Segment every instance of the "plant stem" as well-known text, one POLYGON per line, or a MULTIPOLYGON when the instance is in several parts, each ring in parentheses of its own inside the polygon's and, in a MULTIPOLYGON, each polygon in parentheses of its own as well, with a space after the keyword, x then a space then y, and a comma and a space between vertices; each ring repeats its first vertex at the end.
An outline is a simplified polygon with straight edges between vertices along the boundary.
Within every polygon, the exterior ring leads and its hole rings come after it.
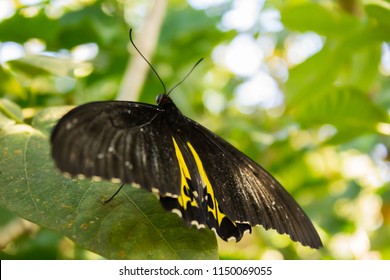
MULTIPOLYGON (((157 43, 161 27, 166 10, 167 4, 167 0, 155 0, 147 16, 145 17, 144 22, 140 29, 136 32, 142 36, 135 35, 133 39, 137 42, 137 46, 146 58, 150 61, 157 43)), ((135 53, 133 48, 132 51, 133 54, 129 60, 123 78, 117 99, 120 100, 138 100, 140 94, 148 72, 150 70, 148 65, 139 54, 135 53)))

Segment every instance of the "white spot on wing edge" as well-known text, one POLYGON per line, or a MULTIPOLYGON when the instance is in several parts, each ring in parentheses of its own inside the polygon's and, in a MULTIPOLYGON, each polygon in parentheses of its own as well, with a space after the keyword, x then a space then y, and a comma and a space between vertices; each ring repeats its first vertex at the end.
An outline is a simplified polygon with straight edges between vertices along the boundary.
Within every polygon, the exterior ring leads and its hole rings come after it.
POLYGON ((235 242, 236 244, 237 240, 234 236, 232 236, 228 238, 227 241, 230 242, 235 242))
POLYGON ((194 220, 193 220, 189 223, 192 225, 196 226, 197 229, 205 228, 205 225, 204 224, 200 224, 198 221, 194 220))
POLYGON ((234 220, 234 223, 247 224, 251 226, 252 226, 249 221, 242 221, 234 220))
POLYGON ((122 183, 121 179, 119 178, 111 178, 110 181, 114 183, 122 183))
POLYGON ((82 174, 77 174, 76 176, 77 178, 82 180, 86 179, 86 176, 82 174))
MULTIPOLYGON (((91 176, 87 176, 83 174, 72 174, 68 172, 63 172, 59 170, 63 175, 64 176, 69 179, 78 179, 82 180, 89 179, 96 182, 107 181, 111 181, 112 183, 121 184, 125 184, 137 189, 141 189, 142 187, 139 183, 133 182, 124 182, 119 178, 111 178, 111 179, 100 177, 102 176, 95 175, 91 176)), ((170 192, 165 193, 161 193, 159 189, 154 187, 152 187, 150 191, 158 197, 169 197, 177 199, 179 196, 178 194, 174 194, 170 192)), ((145 191, 149 191, 146 188, 145 191)))
POLYGON ((74 176, 71 176, 73 175, 67 172, 63 172, 62 174, 67 178, 69 179, 73 179, 74 176))
POLYGON ((251 230, 249 229, 248 229, 244 231, 243 235, 245 235, 250 234, 251 230))
POLYGON ((93 176, 90 178, 94 181, 101 181, 104 179, 102 177, 98 176, 93 176))
POLYGON ((151 190, 151 192, 157 194, 162 197, 168 197, 177 199, 179 196, 179 195, 171 193, 172 192, 161 193, 160 190, 154 187, 152 187, 151 190))
POLYGON ((177 214, 180 218, 184 217, 182 215, 182 212, 178 209, 175 208, 171 210, 171 212, 177 214))

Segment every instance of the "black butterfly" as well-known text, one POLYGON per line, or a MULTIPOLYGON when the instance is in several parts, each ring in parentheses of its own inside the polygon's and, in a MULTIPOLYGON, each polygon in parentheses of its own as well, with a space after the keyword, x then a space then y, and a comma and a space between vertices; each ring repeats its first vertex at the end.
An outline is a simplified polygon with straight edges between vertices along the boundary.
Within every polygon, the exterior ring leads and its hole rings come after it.
POLYGON ((157 96, 157 106, 143 103, 122 101, 95 102, 82 105, 72 110, 62 117, 51 134, 52 154, 57 166, 61 171, 74 176, 79 175, 91 178, 97 177, 125 184, 136 184, 147 190, 158 194, 162 205, 168 210, 178 213, 188 225, 195 224, 213 229, 224 241, 234 237, 238 242, 246 231, 251 231, 251 227, 259 224, 267 229, 274 228, 281 234, 287 233, 292 239, 312 248, 318 248, 323 245, 312 223, 300 207, 288 193, 267 171, 224 140, 198 123, 184 116, 166 93, 157 96))

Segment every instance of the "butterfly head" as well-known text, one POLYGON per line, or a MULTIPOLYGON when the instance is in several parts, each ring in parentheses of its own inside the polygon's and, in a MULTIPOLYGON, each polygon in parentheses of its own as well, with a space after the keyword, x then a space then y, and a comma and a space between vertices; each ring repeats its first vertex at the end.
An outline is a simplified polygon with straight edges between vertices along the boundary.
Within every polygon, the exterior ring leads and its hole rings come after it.
POLYGON ((169 94, 159 94, 156 98, 156 102, 158 106, 158 107, 163 108, 167 107, 168 104, 168 106, 171 105, 173 103, 172 99, 167 95, 169 94))

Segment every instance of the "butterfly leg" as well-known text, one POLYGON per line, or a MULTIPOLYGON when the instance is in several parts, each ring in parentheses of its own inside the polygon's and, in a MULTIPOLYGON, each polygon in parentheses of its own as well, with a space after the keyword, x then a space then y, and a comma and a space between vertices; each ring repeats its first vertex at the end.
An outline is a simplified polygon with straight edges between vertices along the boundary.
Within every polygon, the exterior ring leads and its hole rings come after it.
POLYGON ((116 192, 108 199, 103 202, 103 204, 105 204, 111 201, 119 192, 123 187, 124 185, 123 183, 116 192))

